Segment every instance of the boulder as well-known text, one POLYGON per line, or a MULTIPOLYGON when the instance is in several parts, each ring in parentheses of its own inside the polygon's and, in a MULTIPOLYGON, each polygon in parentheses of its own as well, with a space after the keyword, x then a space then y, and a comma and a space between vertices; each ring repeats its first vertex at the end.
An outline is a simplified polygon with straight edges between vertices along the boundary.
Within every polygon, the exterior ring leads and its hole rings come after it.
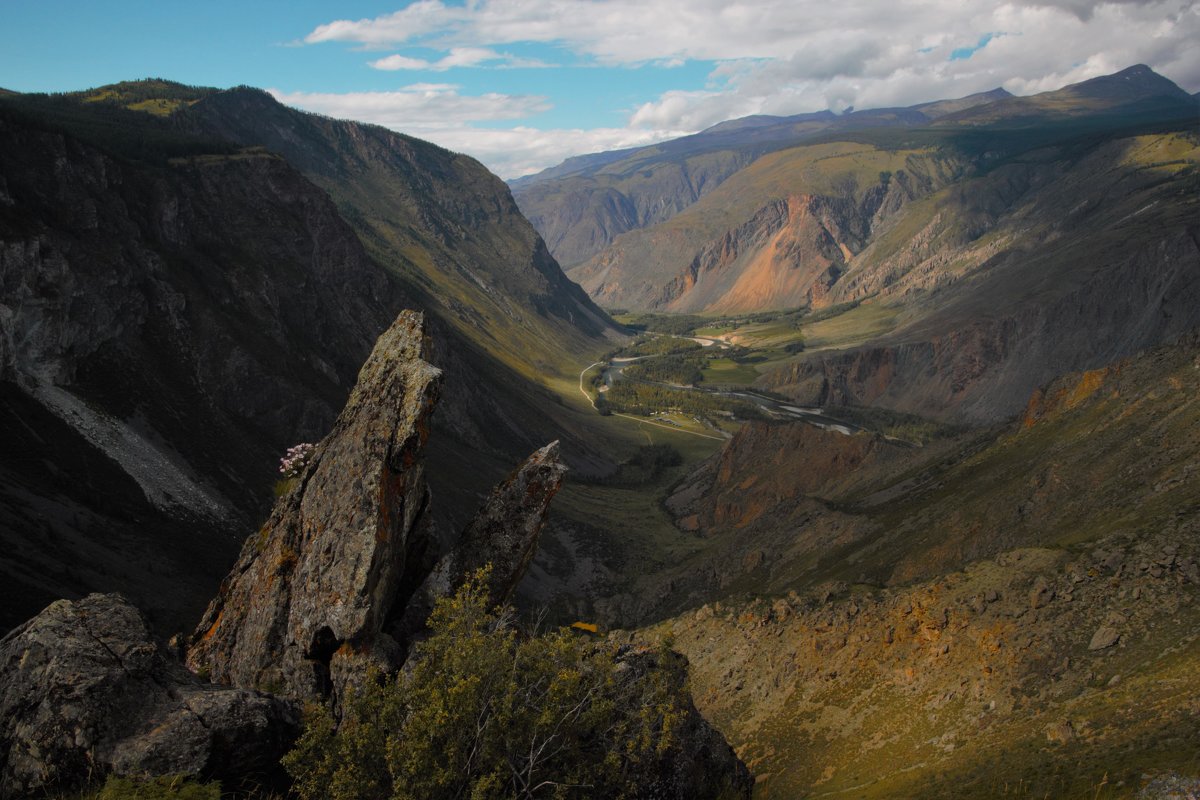
POLYGON ((1087 648, 1091 651, 1106 649, 1118 643, 1121 635, 1118 630, 1110 626, 1105 625, 1096 630, 1087 648))
POLYGON ((1030 605, 1031 609, 1038 609, 1048 604, 1055 597, 1055 592, 1044 577, 1039 576, 1035 581, 1029 593, 1030 605))
POLYGON ((201 681, 152 639, 145 617, 125 599, 117 594, 94 594, 77 601, 59 600, 0 640, 0 798, 71 791, 110 772, 125 775, 181 774, 240 782, 248 778, 268 785, 282 781, 278 759, 289 749, 299 730, 299 713, 294 704, 253 691, 215 686, 201 681))

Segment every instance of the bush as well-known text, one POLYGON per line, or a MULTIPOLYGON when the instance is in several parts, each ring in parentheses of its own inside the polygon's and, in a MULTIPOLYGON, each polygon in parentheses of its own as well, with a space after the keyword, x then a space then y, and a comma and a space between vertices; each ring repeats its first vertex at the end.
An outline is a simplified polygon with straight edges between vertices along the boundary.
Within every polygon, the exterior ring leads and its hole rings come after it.
MULTIPOLYGON (((521 798, 563 797, 630 798, 639 787, 654 782, 662 756, 678 741, 675 730, 687 714, 682 665, 637 671, 621 663, 614 645, 585 641, 566 630, 544 636, 528 636, 516 628, 509 613, 487 609, 486 571, 479 572, 453 598, 439 601, 430 619, 431 637, 417 648, 404 675, 391 680, 371 680, 346 699, 339 724, 325 708, 310 709, 298 747, 283 760, 302 798, 360 799, 521 798)), ((674 662, 665 656, 656 660, 664 666, 674 662)))

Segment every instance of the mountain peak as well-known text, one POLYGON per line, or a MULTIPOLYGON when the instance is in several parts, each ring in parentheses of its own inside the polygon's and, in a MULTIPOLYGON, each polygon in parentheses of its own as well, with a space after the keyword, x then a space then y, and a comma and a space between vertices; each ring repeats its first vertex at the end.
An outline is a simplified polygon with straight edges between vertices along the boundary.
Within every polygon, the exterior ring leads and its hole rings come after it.
POLYGON ((1070 85, 1058 91, 1076 96, 1124 102, 1158 96, 1166 96, 1187 99, 1190 95, 1173 82, 1155 72, 1146 64, 1137 64, 1110 75, 1101 76, 1070 85))

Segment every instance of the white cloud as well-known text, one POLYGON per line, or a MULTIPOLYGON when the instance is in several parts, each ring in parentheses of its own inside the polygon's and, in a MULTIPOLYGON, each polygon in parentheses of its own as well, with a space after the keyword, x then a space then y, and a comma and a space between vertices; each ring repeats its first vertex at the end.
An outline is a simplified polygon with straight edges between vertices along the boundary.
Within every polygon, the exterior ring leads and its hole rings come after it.
POLYGON ((430 68, 430 62, 422 59, 407 57, 397 54, 369 62, 371 67, 381 70, 421 70, 430 68))
POLYGON ((464 126, 470 122, 521 119, 549 110, 550 106, 545 97, 491 93, 479 95, 461 95, 454 84, 412 84, 401 90, 385 92, 317 93, 298 92, 286 93, 273 89, 267 90, 281 103, 335 117, 369 122, 406 132, 446 130, 464 126))
POLYGON ((868 28, 832 27, 810 37, 792 55, 763 59, 733 59, 718 63, 712 74, 714 85, 704 92, 669 91, 635 109, 633 123, 698 129, 729 118, 757 113, 789 114, 830 108, 838 112, 847 105, 863 108, 908 105, 1003 87, 1016 94, 1031 94, 1110 73, 1138 63, 1146 63, 1192 92, 1200 88, 1200 7, 1168 2, 1086 4, 1070 2, 1063 8, 1048 5, 1008 4, 956 15, 949 5, 940 10, 947 16, 940 28, 917 8, 914 21, 889 20, 868 28), (992 38, 965 58, 950 60, 954 51, 975 48, 987 33, 992 38))
MULTIPOLYGON (((345 113, 416 133, 437 130, 436 142, 474 154, 507 177, 555 163, 563 156, 655 141, 671 132, 692 132, 724 120, 751 114, 779 114, 906 105, 1003 87, 1017 94, 1033 94, 1144 62, 1192 92, 1200 90, 1200 6, 1188 0, 944 0, 903 3, 887 0, 829 3, 824 0, 470 0, 459 6, 436 0, 420 0, 396 12, 370 19, 332 21, 309 32, 306 43, 341 42, 361 47, 402 51, 371 62, 378 69, 446 70, 466 66, 521 66, 521 60, 503 51, 510 45, 552 45, 570 52, 584 64, 668 69, 692 60, 712 63, 707 87, 667 91, 634 104, 624 126, 591 131, 477 128, 471 122, 529 117, 547 104, 544 98, 486 95, 468 98, 443 87, 416 106, 413 89, 387 101, 363 95, 342 95, 345 113), (436 52, 436 59, 415 58, 407 47, 436 52)), ((295 104, 333 114, 331 98, 317 102, 314 94, 295 104)))
POLYGON ((555 165, 572 156, 618 149, 644 146, 684 135, 689 131, 618 128, 576 129, 540 129, 529 127, 498 129, 462 127, 454 129, 430 133, 427 138, 449 149, 470 154, 506 180, 534 173, 555 165))
POLYGON ((474 67, 486 64, 499 67, 546 67, 551 66, 538 60, 519 58, 509 54, 501 53, 489 48, 471 47, 452 47, 442 59, 432 61, 395 54, 369 62, 370 67, 381 70, 418 70, 441 71, 459 67, 474 67))
MULTIPOLYGON (((954 49, 974 46, 984 34, 1017 34, 1026 36, 1019 60, 1008 67, 1024 78, 1036 77, 1026 69, 1049 59, 1061 67, 1080 63, 1114 41, 1134 59, 1121 62, 1124 67, 1154 53, 1157 38, 1195 50, 1200 33, 1200 9, 1186 0, 1015 0, 997 5, 983 0, 927 0, 918 4, 889 1, 829 3, 815 0, 477 0, 458 7, 438 0, 421 0, 398 11, 371 19, 334 21, 317 27, 304 38, 309 44, 336 41, 371 47, 425 46, 445 50, 452 61, 455 51, 518 43, 555 43, 604 64, 678 64, 685 60, 732 61, 748 59, 790 62, 792 78, 814 81, 854 78, 882 80, 913 61, 926 70, 944 61, 954 49)), ((1200 89, 1200 67, 1192 67, 1186 75, 1172 76, 1200 89)), ((1011 74, 994 76, 997 83, 1011 74)))
POLYGON ((525 118, 548 109, 548 103, 543 97, 488 94, 473 96, 460 94, 455 84, 417 83, 392 92, 356 92, 340 94, 268 91, 281 103, 330 116, 376 124, 430 141, 452 150, 466 153, 480 160, 501 177, 512 178, 539 171, 576 154, 646 145, 687 134, 686 130, 634 128, 566 129, 540 129, 524 126, 508 129, 472 126, 474 122, 525 118))

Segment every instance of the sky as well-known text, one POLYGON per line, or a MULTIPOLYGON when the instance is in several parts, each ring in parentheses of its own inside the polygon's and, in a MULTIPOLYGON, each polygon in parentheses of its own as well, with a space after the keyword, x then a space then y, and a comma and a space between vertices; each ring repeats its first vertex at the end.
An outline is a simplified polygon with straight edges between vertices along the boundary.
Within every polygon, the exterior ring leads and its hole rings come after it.
POLYGON ((505 179, 533 173, 574 155, 649 144, 743 116, 908 105, 1003 87, 1014 94, 1035 94, 1144 62, 1190 92, 1200 91, 1200 5, 1191 0, 1017 0, 1002 4, 955 0, 420 0, 409 2, 281 0, 110 0, 0 0, 0 87, 18 91, 70 91, 149 76, 220 88, 245 84, 267 89, 284 104, 333 116, 377 123, 476 157, 505 179))

